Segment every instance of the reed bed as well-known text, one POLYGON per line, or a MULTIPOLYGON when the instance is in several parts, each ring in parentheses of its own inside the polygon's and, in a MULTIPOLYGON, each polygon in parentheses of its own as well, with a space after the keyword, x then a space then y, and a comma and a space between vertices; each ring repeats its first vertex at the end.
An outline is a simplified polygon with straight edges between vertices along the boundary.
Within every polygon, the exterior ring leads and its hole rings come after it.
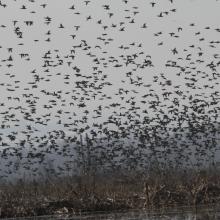
POLYGON ((217 204, 220 200, 220 170, 213 168, 202 170, 195 170, 191 169, 179 170, 172 169, 160 170, 152 170, 147 172, 133 171, 118 171, 114 173, 106 174, 86 174, 78 176, 53 177, 52 179, 19 180, 11 182, 2 182, 0 188, 0 218, 13 217, 51 215, 81 215, 87 212, 108 212, 126 210, 142 209, 150 210, 167 207, 194 206, 217 204))

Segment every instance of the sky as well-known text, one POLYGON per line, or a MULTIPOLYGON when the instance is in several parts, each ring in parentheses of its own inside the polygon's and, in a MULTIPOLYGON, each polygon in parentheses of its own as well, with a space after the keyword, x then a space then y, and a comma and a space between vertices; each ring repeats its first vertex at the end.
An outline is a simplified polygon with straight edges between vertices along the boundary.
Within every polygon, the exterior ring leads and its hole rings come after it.
MULTIPOLYGON (((9 142, 7 135, 17 131, 18 139, 26 138, 27 126, 31 126, 28 132, 31 137, 47 135, 49 131, 60 130, 70 133, 75 132, 79 134, 80 130, 70 130, 87 126, 93 127, 94 123, 102 123, 108 121, 112 114, 125 113, 131 106, 132 100, 136 101, 135 106, 141 107, 135 111, 131 110, 132 114, 140 114, 145 108, 153 118, 157 112, 150 108, 150 104, 142 97, 154 91, 162 101, 160 108, 163 112, 167 112, 174 99, 179 97, 180 109, 189 104, 190 94, 194 97, 201 95, 202 99, 210 102, 210 95, 219 91, 219 67, 220 57, 219 53, 220 19, 220 1, 212 0, 117 0, 92 0, 88 1, 74 0, 18 0, 10 1, 2 0, 0 8, 0 104, 1 142, 9 142), (169 100, 164 100, 162 94, 166 91, 174 93, 176 85, 184 94, 181 98, 175 94, 169 100), (187 86, 193 76, 196 81, 194 87, 187 86), (214 78, 212 72, 216 73, 214 78), (172 84, 167 84, 169 80, 172 84)), ((114 130, 118 129, 114 123, 109 123, 107 128, 114 130)))

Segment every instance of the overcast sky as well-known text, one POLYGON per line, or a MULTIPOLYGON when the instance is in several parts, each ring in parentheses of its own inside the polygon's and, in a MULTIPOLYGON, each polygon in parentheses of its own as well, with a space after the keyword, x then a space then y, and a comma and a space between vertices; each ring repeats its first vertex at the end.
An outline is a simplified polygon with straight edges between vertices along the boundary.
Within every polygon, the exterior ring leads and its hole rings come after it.
MULTIPOLYGON (((58 119, 54 117, 58 109, 76 114, 75 119, 86 109, 77 107, 78 100, 85 95, 80 90, 76 100, 72 100, 72 95, 77 92, 72 92, 76 85, 75 67, 79 68, 82 75, 87 76, 91 75, 94 65, 102 72, 99 78, 103 75, 107 75, 106 80, 112 84, 111 86, 104 86, 101 91, 101 95, 111 96, 111 100, 104 98, 100 100, 98 95, 93 99, 85 101, 87 106, 94 109, 99 105, 107 105, 121 100, 115 95, 119 88, 135 89, 138 93, 131 92, 129 96, 135 96, 136 100, 140 100, 140 96, 147 92, 144 87, 133 87, 125 76, 127 72, 132 71, 134 78, 138 76, 143 78, 144 83, 151 84, 156 91, 161 92, 157 83, 153 83, 153 77, 162 73, 176 85, 181 85, 182 89, 188 90, 184 86, 184 79, 175 75, 179 70, 165 67, 168 60, 180 62, 182 66, 186 66, 198 59, 198 52, 203 52, 202 58, 205 62, 201 64, 197 63, 197 70, 209 69, 205 66, 212 61, 214 54, 219 54, 219 44, 210 44, 211 41, 218 41, 220 34, 216 29, 220 28, 220 2, 215 0, 166 0, 160 1, 136 0, 121 1, 117 0, 92 0, 88 1, 74 0, 46 0, 31 1, 25 0, 6 1, 2 0, 0 8, 0 31, 1 83, 0 90, 1 98, 0 102, 5 104, 1 106, 1 112, 10 110, 20 122, 14 122, 10 119, 3 123, 11 126, 10 131, 14 129, 13 123, 21 124, 15 129, 20 129, 24 125, 34 123, 24 119, 24 114, 19 110, 8 109, 12 107, 21 106, 25 108, 30 104, 29 99, 35 102, 36 112, 33 116, 34 120, 48 113, 53 113, 46 126, 34 125, 44 132, 49 129, 53 129, 58 119), (121 55, 130 55, 143 52, 136 59, 137 63, 143 63, 148 54, 153 66, 133 71, 134 65, 126 66, 121 55), (43 108, 53 97, 44 95, 41 90, 52 92, 62 91, 63 102, 55 98, 57 104, 50 109, 43 108), (43 67, 44 63, 43 55, 50 50, 50 58, 55 66, 43 67), (74 45, 83 44, 82 48, 76 48, 73 59, 69 57, 74 45), (43 78, 37 84, 37 88, 32 88, 35 75, 43 78), (122 67, 114 67, 116 63, 110 63, 108 57, 114 57, 122 67), (190 61, 185 60, 189 53, 193 54, 190 61), (22 94, 29 94, 34 94, 30 99, 22 94), (33 25, 27 25, 25 21, 33 21, 33 25), (27 57, 20 58, 21 53, 27 54, 27 57), (99 63, 93 63, 95 58, 99 58, 99 63), (52 20, 46 25, 46 17, 52 20), (120 49, 121 44, 128 49, 120 49), (175 48, 179 54, 171 52, 175 48), (86 53, 91 53, 95 57, 90 57, 86 53), (59 60, 64 63, 58 67, 59 60), (12 52, 8 52, 8 48, 13 48, 12 52), (65 80, 66 73, 70 79, 65 80), (9 55, 13 60, 8 62, 9 55), (183 62, 177 59, 183 57, 183 62), (74 101, 74 106, 68 104, 74 101), (58 28, 61 24, 65 28, 58 28), (91 48, 85 50, 86 45, 91 48), (80 26, 77 31, 75 26, 80 26), (107 67, 103 64, 107 61, 107 67), (14 66, 6 66, 10 63, 14 66), (17 97, 20 101, 13 99, 17 97), (143 24, 147 28, 142 28, 143 24), (207 25, 211 29, 206 29, 207 25), (121 27, 125 31, 120 31, 121 27), (64 83, 69 80, 69 84, 64 83), (50 42, 46 41, 49 37, 50 42), (66 106, 62 105, 65 101, 66 106), (132 42, 136 44, 131 46, 132 42)), ((100 120, 107 118, 112 111, 106 109, 100 120)), ((62 114, 63 121, 69 121, 68 116, 62 114)), ((207 78, 199 81, 202 85, 208 82, 207 78)), ((212 82, 216 91, 218 85, 212 82)), ((199 92, 192 89, 191 94, 199 92)), ((217 55, 214 62, 219 60, 217 55)), ((4 114, 0 116, 3 121, 4 114)))
MULTIPOLYGON (((64 132, 72 137, 79 136, 88 125, 94 130, 99 130, 99 123, 103 125, 101 131, 121 129, 118 124, 123 123, 127 126, 134 124, 136 119, 140 121, 146 116, 161 118, 168 115, 171 119, 169 126, 176 126, 175 115, 170 111, 176 108, 178 116, 186 113, 185 107, 190 106, 190 100, 201 99, 203 104, 215 100, 213 105, 205 105, 205 115, 219 123, 219 90, 220 76, 219 72, 220 60, 220 1, 212 0, 63 0, 0 0, 0 11, 0 139, 1 150, 16 145, 19 149, 14 148, 14 154, 8 149, 3 152, 0 164, 0 169, 7 170, 7 174, 13 174, 16 163, 20 161, 18 154, 20 149, 25 155, 28 152, 36 153, 39 149, 34 148, 48 139, 39 137, 47 135, 49 131, 55 131, 54 139, 59 129, 61 140, 64 132), (24 147, 19 140, 26 140, 32 145, 30 149, 24 147), (151 106, 159 100, 156 108, 151 106)), ((25 159, 21 165, 21 174, 28 161, 35 167, 43 166, 39 157, 30 158, 23 155, 25 159)), ((72 164, 72 155, 63 155, 62 148, 58 149, 50 148, 47 155, 56 153, 59 163, 61 155, 72 164)))

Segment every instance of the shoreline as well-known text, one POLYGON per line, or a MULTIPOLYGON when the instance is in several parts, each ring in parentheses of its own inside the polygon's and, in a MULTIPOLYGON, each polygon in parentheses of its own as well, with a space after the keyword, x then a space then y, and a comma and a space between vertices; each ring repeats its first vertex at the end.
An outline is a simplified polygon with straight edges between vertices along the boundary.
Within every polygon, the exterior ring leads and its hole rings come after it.
POLYGON ((219 171, 201 171, 197 172, 193 171, 184 172, 172 170, 160 173, 153 172, 149 175, 145 176, 132 173, 126 176, 118 174, 114 174, 107 176, 99 176, 89 175, 58 178, 57 179, 26 182, 20 180, 14 183, 0 184, 0 218, 37 216, 54 215, 80 215, 87 213, 92 213, 103 212, 107 213, 111 212, 139 210, 143 211, 146 210, 151 211, 160 209, 188 207, 194 208, 204 206, 215 206, 219 204, 220 200, 220 178, 219 171))

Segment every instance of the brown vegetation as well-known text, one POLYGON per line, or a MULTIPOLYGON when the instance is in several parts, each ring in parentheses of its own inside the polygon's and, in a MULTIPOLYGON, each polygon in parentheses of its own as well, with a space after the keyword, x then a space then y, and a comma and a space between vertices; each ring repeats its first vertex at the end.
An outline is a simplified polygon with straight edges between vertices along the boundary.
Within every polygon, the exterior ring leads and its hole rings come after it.
POLYGON ((117 174, 94 176, 96 175, 89 175, 51 179, 44 180, 24 181, 20 180, 13 183, 1 183, 0 200, 1 207, 0 217, 30 216, 48 215, 59 214, 66 214, 71 215, 91 211, 108 211, 138 209, 152 209, 161 207, 176 206, 189 206, 213 204, 220 201, 220 176, 217 169, 204 171, 195 171, 191 170, 183 171, 168 170, 164 171, 153 171, 145 175, 143 173, 131 172, 127 173, 117 172, 117 174))

